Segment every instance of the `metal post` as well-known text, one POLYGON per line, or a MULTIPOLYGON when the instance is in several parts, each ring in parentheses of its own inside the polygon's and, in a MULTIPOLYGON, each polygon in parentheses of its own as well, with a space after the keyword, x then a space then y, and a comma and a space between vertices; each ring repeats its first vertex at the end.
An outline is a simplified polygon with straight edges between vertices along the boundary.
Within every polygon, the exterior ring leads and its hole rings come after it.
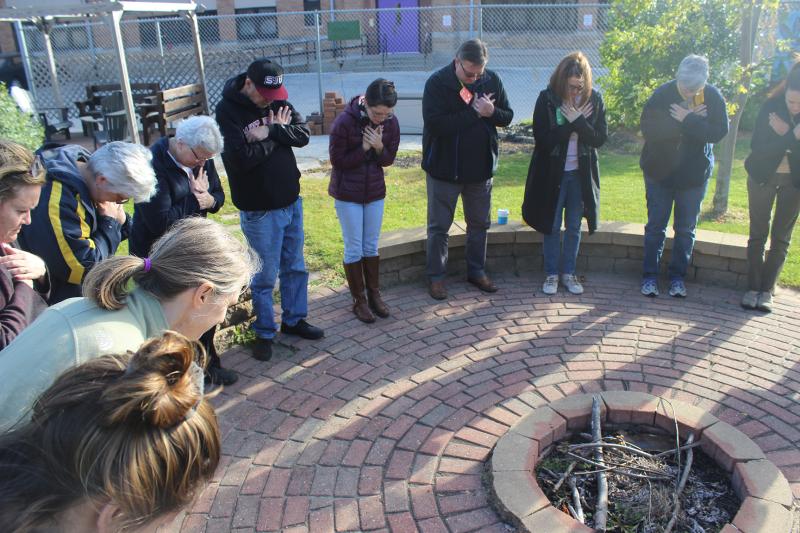
POLYGON ((204 87, 205 108, 206 114, 210 113, 210 107, 208 97, 208 93, 205 74, 201 40, 200 39, 199 27, 196 13, 192 11, 185 14, 189 21, 191 26, 195 56, 198 71, 199 83, 204 87))
POLYGON ((316 54, 318 69, 318 80, 319 102, 319 106, 320 116, 324 115, 323 100, 322 73, 321 41, 320 24, 321 24, 319 11, 315 11, 316 40, 316 54))
POLYGON ((114 45, 116 51, 120 73, 120 82, 130 135, 132 143, 139 143, 138 123, 131 91, 128 71, 120 25, 121 18, 124 12, 120 11, 112 11, 108 16, 108 20, 110 24, 114 45))
POLYGON ((157 40, 157 44, 159 52, 162 69, 162 74, 166 79, 166 70, 164 53, 163 42, 161 34, 161 28, 160 21, 156 19, 155 24, 155 28, 157 40))
POLYGON ((474 38, 474 0, 470 0, 469 19, 469 24, 470 38, 474 38))
POLYGON ((481 3, 478 7, 478 38, 483 41, 483 4, 481 3))
POLYGON ((331 22, 336 20, 335 15, 335 0, 330 0, 330 18, 331 22))
POLYGON ((51 22, 46 20, 42 20, 42 32, 48 63, 56 107, 63 108, 64 106, 62 96, 60 92, 56 67, 50 36, 51 22))
POLYGON ((14 24, 15 31, 17 35, 17 40, 19 44, 21 57, 23 61, 23 66, 27 81, 28 88, 35 102, 36 100, 36 91, 32 68, 31 70, 30 59, 27 44, 23 28, 21 23, 18 19, 14 24))

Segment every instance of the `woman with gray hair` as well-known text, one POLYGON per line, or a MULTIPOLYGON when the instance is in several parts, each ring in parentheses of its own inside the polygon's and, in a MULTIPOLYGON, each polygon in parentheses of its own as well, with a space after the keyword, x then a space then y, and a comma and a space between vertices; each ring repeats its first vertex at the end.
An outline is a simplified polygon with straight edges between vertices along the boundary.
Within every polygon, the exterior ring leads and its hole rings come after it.
POLYGON ((95 264, 114 255, 121 241, 127 238, 129 222, 122 205, 132 198, 137 202, 145 201, 155 193, 156 181, 150 162, 151 152, 141 145, 123 142, 111 142, 92 153, 77 144, 51 148, 45 145, 38 153, 45 165, 46 179, 38 205, 31 213, 31 224, 23 227, 19 235, 19 246, 43 259, 51 276, 51 293, 47 303, 52 305, 67 298, 80 296, 83 277, 95 264))
MULTIPOLYGON (((153 243, 176 222, 187 217, 204 217, 209 213, 215 213, 224 205, 225 197, 213 159, 222 150, 222 138, 215 120, 207 116, 195 116, 180 122, 176 128, 175 137, 163 137, 150 148, 153 157, 152 162, 158 185, 157 193, 147 201, 135 203, 130 235, 130 253, 140 257, 147 257, 153 243)), ((201 340, 210 358, 208 377, 213 383, 232 384, 238 378, 234 372, 222 368, 213 343, 215 327, 203 335, 201 340)))
POLYGON ((674 240, 668 272, 670 281, 669 296, 684 297, 688 294, 684 283, 694 244, 696 223, 714 162, 712 146, 728 134, 728 119, 725 102, 718 89, 706 83, 708 78, 708 60, 703 56, 689 55, 680 62, 675 79, 660 86, 646 102, 641 117, 641 130, 645 141, 640 160, 645 180, 648 216, 645 229, 643 271, 641 294, 655 298, 659 293, 657 279, 664 246, 667 225, 674 208, 674 240))
POLYGON ((105 354, 136 351, 146 339, 171 330, 197 341, 205 332, 225 319, 228 307, 235 303, 261 265, 257 255, 247 244, 234 237, 220 224, 203 218, 191 217, 178 222, 154 244, 148 257, 116 256, 99 263, 87 275, 83 286, 85 297, 68 300, 50 308, 0 353, 0 373, 7 379, 0 391, 0 433, 26 415, 35 398, 48 387, 57 376, 69 368, 105 354))

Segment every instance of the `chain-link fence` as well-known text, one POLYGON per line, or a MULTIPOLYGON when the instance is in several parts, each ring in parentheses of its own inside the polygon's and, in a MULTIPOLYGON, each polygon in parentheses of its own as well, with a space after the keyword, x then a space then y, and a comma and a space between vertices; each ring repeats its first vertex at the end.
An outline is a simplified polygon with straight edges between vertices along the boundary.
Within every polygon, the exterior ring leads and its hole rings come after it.
MULTIPOLYGON (((285 67, 285 81, 292 103, 304 114, 320 110, 320 91, 337 91, 347 98, 362 92, 378 76, 393 79, 400 95, 421 95, 427 76, 451 60, 459 44, 470 37, 480 37, 490 46, 489 68, 498 72, 506 88, 517 121, 530 118, 538 91, 545 87, 552 69, 565 54, 576 49, 586 53, 599 76, 603 73, 599 51, 607 25, 608 4, 491 5, 323 11, 319 12, 265 12, 220 16, 198 16, 206 72, 207 92, 213 112, 226 80, 243 71, 255 57, 273 57, 285 67)), ((189 19, 183 17, 133 18, 126 15, 121 27, 132 84, 158 82, 163 89, 196 82, 198 77, 189 19)), ((101 22, 56 25, 50 32, 64 105, 86 98, 86 87, 91 84, 118 83, 119 75, 109 27, 101 22)), ((29 25, 21 32, 28 54, 32 87, 39 107, 51 107, 55 102, 41 30, 29 25)))

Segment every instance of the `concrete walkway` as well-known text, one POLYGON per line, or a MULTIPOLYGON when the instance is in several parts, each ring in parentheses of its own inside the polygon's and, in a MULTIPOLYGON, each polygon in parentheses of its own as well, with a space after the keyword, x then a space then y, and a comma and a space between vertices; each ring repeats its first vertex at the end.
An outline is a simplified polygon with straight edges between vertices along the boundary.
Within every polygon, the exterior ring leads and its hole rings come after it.
POLYGON ((310 296, 310 321, 326 328, 326 338, 315 342, 282 338, 291 348, 268 364, 253 360, 243 347, 225 353, 225 364, 241 373, 239 382, 214 399, 224 437, 222 463, 212 484, 205 489, 191 510, 177 518, 170 531, 200 532, 255 531, 316 532, 351 531, 433 532, 509 531, 488 505, 481 479, 483 464, 496 441, 517 420, 537 406, 573 393, 625 389, 663 395, 705 408, 750 436, 788 477, 796 497, 800 497, 800 378, 800 294, 783 290, 771 315, 744 311, 738 305, 740 293, 688 284, 689 298, 642 298, 635 279, 590 274, 584 296, 541 296, 540 277, 498 276, 499 293, 486 296, 459 280, 450 280, 450 300, 435 303, 420 285, 397 286, 384 292, 394 316, 366 326, 352 316, 346 291, 319 290, 310 296))

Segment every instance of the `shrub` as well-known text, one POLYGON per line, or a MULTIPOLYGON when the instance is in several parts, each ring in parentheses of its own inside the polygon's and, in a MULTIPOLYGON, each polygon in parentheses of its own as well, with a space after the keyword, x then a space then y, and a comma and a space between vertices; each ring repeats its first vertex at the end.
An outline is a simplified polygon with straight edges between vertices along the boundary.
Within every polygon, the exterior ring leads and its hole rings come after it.
POLYGON ((14 100, 10 96, 5 84, 0 81, 0 138, 6 138, 17 142, 33 150, 38 149, 42 144, 44 137, 44 130, 42 126, 35 117, 21 111, 14 100))

